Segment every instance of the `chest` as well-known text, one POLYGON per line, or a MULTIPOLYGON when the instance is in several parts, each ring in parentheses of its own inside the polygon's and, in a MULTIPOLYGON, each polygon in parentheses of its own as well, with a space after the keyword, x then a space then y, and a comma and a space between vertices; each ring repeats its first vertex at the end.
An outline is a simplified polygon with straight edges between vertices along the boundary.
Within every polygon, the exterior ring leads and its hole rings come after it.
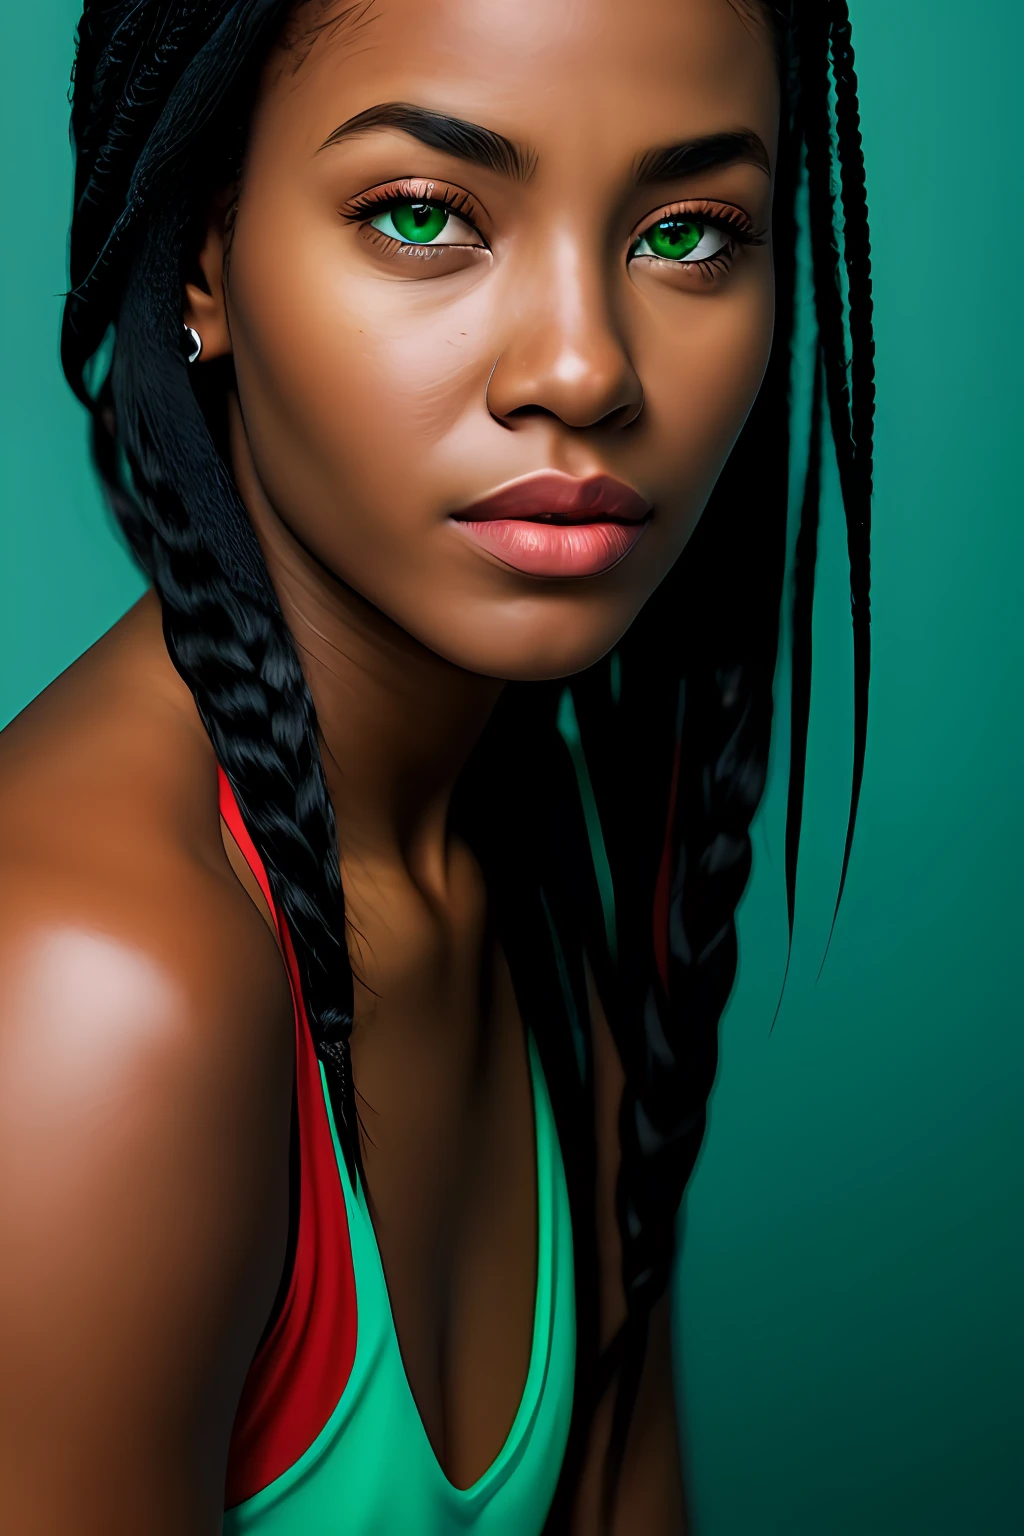
MULTIPOLYGON (((404 912, 393 892, 349 903, 356 1004, 352 1051, 369 1206, 402 1368, 421 1424, 441 1470, 456 1488, 470 1487, 497 1459, 525 1395, 536 1318, 539 1251, 537 1123, 524 1026, 505 955, 484 918, 479 888, 464 896, 450 923, 441 925, 404 912)), ((597 1188, 602 1332, 608 1337, 619 1318, 618 1248, 614 1206, 618 1110, 622 1073, 591 987, 599 1166, 597 1188)), ((263 902, 249 869, 226 841, 234 870, 262 911, 263 902)))
POLYGON ((428 1439, 444 1473, 456 1487, 470 1487, 497 1457, 515 1418, 527 1381, 534 1331, 539 1244, 535 1103, 526 1040, 507 964, 493 936, 482 932, 439 959, 436 947, 407 934, 404 943, 393 944, 357 989, 356 1021, 352 1041, 353 1076, 358 1088, 368 1200, 405 1376, 428 1439))

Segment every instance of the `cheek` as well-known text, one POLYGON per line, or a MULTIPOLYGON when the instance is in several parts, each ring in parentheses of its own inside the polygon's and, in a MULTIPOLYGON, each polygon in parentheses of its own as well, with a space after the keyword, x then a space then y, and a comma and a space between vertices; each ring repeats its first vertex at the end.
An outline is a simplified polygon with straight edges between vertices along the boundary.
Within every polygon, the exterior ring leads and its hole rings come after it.
POLYGON ((333 221, 300 221, 262 197, 253 199, 259 213, 238 217, 230 276, 232 334, 239 394, 262 482, 274 501, 323 507, 344 486, 347 505, 365 503, 385 512, 396 460, 423 463, 437 443, 448 436, 478 391, 481 337, 486 327, 482 295, 465 295, 458 306, 447 301, 445 278, 416 282, 367 273, 351 229, 333 221))
POLYGON ((645 406, 655 438, 658 484, 655 493, 661 506, 671 508, 679 522, 683 543, 694 525, 732 449, 759 390, 771 347, 774 317, 774 289, 768 260, 763 268, 728 295, 682 296, 676 325, 662 323, 646 342, 653 358, 645 406))

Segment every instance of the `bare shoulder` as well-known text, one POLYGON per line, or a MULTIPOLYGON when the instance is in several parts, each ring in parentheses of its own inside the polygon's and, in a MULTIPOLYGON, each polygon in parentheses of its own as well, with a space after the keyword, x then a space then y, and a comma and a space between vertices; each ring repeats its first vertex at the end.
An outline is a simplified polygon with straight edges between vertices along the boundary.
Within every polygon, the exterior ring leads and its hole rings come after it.
POLYGON ((0 1269, 0 1438, 5 1492, 33 1530, 219 1530, 224 1459, 239 1389, 277 1289, 285 1246, 292 1059, 290 1002, 286 977, 271 935, 232 874, 220 840, 215 765, 152 641, 145 614, 67 673, 0 737, 0 1246, 6 1257, 0 1269))
MULTIPOLYGON (((75 998, 78 1013, 93 1012, 95 1029, 113 1030, 119 1010, 148 1019, 147 1027, 123 1034, 123 1055, 171 1049, 195 1053, 209 1072, 229 1066, 237 1085, 256 1087, 262 1061, 291 1053, 291 1007, 286 975, 274 940, 233 872, 221 837, 215 759, 191 697, 166 656, 155 599, 147 597, 0 734, 0 986, 9 1003, 34 997, 39 1008, 59 992, 75 998)), ((54 1025, 80 1035, 80 1025, 55 1020, 54 1025)))

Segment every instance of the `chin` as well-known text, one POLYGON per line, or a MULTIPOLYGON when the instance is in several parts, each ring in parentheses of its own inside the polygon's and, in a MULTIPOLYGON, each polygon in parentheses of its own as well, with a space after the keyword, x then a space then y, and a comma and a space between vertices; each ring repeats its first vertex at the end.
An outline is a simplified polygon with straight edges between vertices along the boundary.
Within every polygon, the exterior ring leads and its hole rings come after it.
POLYGON ((570 623, 548 625, 542 631, 527 635, 521 634, 514 643, 496 644, 493 637, 479 636, 476 645, 469 636, 457 647, 443 649, 446 658, 467 671, 509 682, 542 682, 571 677, 594 665, 614 647, 629 626, 620 623, 602 627, 599 632, 588 631, 570 623))

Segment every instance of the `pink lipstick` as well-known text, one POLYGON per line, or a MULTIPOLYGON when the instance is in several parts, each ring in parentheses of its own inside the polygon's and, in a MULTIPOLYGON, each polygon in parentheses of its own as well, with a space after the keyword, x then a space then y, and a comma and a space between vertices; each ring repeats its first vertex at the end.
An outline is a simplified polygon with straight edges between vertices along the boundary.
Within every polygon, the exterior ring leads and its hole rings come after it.
POLYGON ((543 471, 518 478, 452 516, 455 523, 475 542, 509 566, 529 574, 550 577, 578 577, 594 575, 610 569, 635 546, 650 521, 650 506, 634 489, 604 474, 582 480, 556 471, 543 471))

